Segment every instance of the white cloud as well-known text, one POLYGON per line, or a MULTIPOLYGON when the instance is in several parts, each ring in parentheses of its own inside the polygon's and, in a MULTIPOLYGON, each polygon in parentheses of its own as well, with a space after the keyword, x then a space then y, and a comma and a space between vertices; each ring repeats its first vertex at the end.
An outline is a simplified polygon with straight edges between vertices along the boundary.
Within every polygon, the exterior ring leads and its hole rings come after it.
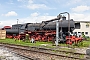
POLYGON ((25 3, 23 2, 33 3, 33 0, 17 0, 18 2, 22 2, 25 3))
POLYGON ((14 0, 8 0, 10 1, 6 3, 10 4, 14 4, 13 1, 14 0))
POLYGON ((18 15, 15 11, 11 11, 5 14, 2 14, 2 16, 17 16, 18 15))
MULTIPOLYGON (((39 13, 34 12, 36 13, 33 13, 29 16, 25 18, 19 18, 18 21, 19 24, 30 23, 36 23, 37 22, 38 23, 42 23, 40 22, 45 21, 58 17, 56 16, 51 16, 43 15, 41 16, 37 14, 39 13), (31 17, 31 15, 32 15, 32 16, 31 17)), ((0 24, 0 28, 6 26, 13 26, 11 25, 17 24, 17 20, 15 19, 9 20, 11 19, 8 20, 0 21, 1 23, 0 24), (13 23, 13 21, 14 21, 14 22, 13 23)))
POLYGON ((78 4, 79 3, 80 5, 80 1, 82 3, 84 2, 81 0, 67 0, 69 1, 65 4, 67 5, 71 6, 70 5, 78 4))
POLYGON ((36 16, 30 16, 26 18, 23 18, 19 19, 19 23, 37 23, 35 22, 39 23, 40 22, 49 20, 57 17, 58 16, 43 16, 45 15, 41 16, 40 15, 36 16), (23 21, 22 22, 22 20, 23 20, 23 21))
POLYGON ((79 12, 83 12, 89 10, 90 10, 90 7, 88 6, 84 6, 80 5, 82 6, 78 6, 76 7, 71 9, 72 11, 79 12))
POLYGON ((44 9, 50 9, 44 4, 28 4, 26 7, 30 9, 34 9, 32 10, 41 8, 44 9))
POLYGON ((90 21, 90 20, 89 18, 90 14, 82 14, 74 13, 69 14, 71 15, 71 19, 73 19, 75 21, 90 21))
POLYGON ((16 0, 19 1, 23 2, 25 0, 16 0))
POLYGON ((33 3, 33 0, 31 0, 27 1, 31 4, 33 3))
POLYGON ((35 12, 36 13, 32 13, 31 16, 35 17, 39 15, 39 13, 35 12))
POLYGON ((33 2, 35 1, 31 0, 18 0, 16 1, 23 2, 24 4, 25 5, 19 7, 25 7, 29 9, 35 10, 36 9, 56 9, 54 8, 50 8, 44 4, 37 4, 33 2), (26 3, 24 3, 24 2, 25 2, 26 3))
POLYGON ((21 0, 16 0, 19 1, 23 1, 21 0))
POLYGON ((49 13, 44 13, 44 15, 49 15, 49 13))
POLYGON ((27 8, 35 10, 33 9, 40 9, 38 8, 45 9, 49 9, 49 7, 48 7, 44 4, 36 4, 32 1, 34 0, 28 0, 28 4, 26 6, 27 8))
POLYGON ((0 22, 0 28, 4 27, 5 26, 12 26, 12 25, 17 23, 17 20, 15 23, 15 20, 11 20, 3 21, 5 20, 1 21, 0 22))

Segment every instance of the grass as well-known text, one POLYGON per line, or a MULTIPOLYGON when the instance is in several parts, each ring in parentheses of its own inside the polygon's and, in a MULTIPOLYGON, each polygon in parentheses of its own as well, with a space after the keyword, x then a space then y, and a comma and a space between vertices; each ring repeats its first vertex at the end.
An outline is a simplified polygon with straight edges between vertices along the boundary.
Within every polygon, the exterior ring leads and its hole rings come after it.
POLYGON ((59 46, 63 46, 64 47, 68 45, 65 43, 60 43, 59 46))
POLYGON ((83 59, 84 57, 84 55, 80 55, 80 58, 83 59))
POLYGON ((76 44, 73 44, 74 47, 89 47, 90 45, 90 38, 86 39, 88 40, 82 40, 84 41, 77 43, 79 44, 74 45, 76 44))
POLYGON ((90 41, 83 41, 83 47, 89 47, 90 45, 90 41))
POLYGON ((26 46, 40 46, 42 44, 47 44, 51 45, 51 42, 40 42, 36 41, 36 43, 24 42, 21 40, 20 41, 18 40, 15 41, 14 39, 2 39, 4 40, 0 40, 0 42, 5 43, 14 44, 26 46))
MULTIPOLYGON (((0 42, 2 42, 2 43, 17 44, 17 45, 23 45, 23 46, 43 46, 47 48, 53 48, 57 46, 52 46, 53 44, 52 42, 39 42, 39 41, 36 41, 36 43, 24 42, 21 40, 21 41, 17 40, 15 41, 14 39, 5 39, 3 40, 1 39, 0 42), (46 44, 44 45, 44 44, 46 44), (46 46, 45 46, 46 45, 46 46)), ((90 46, 90 38, 88 38, 87 40, 85 40, 77 44, 76 46, 74 43, 73 45, 70 45, 72 48, 75 48, 75 47, 89 47, 90 46)), ((68 47, 68 45, 64 43, 60 43, 59 46, 68 47)), ((62 48, 62 50, 69 50, 70 49, 62 48)))
POLYGON ((59 50, 66 51, 64 50, 68 51, 71 51, 71 49, 65 48, 60 48, 59 50))

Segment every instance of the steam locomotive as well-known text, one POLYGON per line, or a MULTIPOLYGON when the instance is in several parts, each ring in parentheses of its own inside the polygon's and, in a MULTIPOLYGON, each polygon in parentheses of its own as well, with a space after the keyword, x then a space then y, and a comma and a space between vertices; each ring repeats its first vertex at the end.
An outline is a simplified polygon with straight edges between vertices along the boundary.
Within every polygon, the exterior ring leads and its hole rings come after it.
POLYGON ((48 41, 53 41, 51 40, 55 39, 56 35, 56 19, 59 23, 59 36, 62 36, 63 37, 63 41, 65 41, 65 37, 68 36, 68 28, 70 28, 70 32, 74 32, 73 31, 78 24, 79 26, 79 23, 75 23, 75 21, 71 20, 68 21, 68 19, 67 21, 65 16, 63 16, 61 21, 60 18, 57 18, 46 21, 42 21, 41 23, 32 23, 18 24, 12 25, 12 28, 10 29, 6 29, 6 32, 7 36, 12 36, 12 38, 16 36, 19 36, 20 34, 20 39, 26 38, 24 37, 26 36, 24 35, 29 34, 30 39, 31 38, 34 38, 35 40, 48 41), (70 27, 67 26, 70 25, 70 27), (63 35, 61 35, 62 32, 63 35))

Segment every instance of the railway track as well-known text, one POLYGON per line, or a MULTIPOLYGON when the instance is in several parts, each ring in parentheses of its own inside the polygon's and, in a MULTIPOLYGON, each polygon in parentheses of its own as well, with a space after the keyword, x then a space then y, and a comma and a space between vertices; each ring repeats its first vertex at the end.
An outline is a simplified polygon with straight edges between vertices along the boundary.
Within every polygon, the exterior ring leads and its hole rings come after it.
MULTIPOLYGON (((2 43, 0 46, 3 46, 15 50, 17 53, 18 51, 22 52, 21 51, 25 51, 23 53, 28 52, 28 53, 34 53, 34 54, 37 54, 38 53, 38 54, 42 54, 42 55, 49 55, 49 56, 52 56, 51 59, 53 56, 60 57, 57 59, 62 58, 62 59, 64 58, 65 59, 67 60, 67 59, 73 59, 73 60, 87 60, 84 58, 83 59, 79 57, 82 56, 82 55, 85 56, 86 54, 81 54, 81 53, 73 53, 74 52, 60 51, 61 50, 47 49, 47 48, 40 48, 40 47, 29 47, 29 46, 21 46, 22 45, 6 44, 6 43, 2 43), (17 51, 17 50, 19 50, 17 51)), ((31 57, 30 56, 27 56, 27 54, 26 55, 24 54, 19 53, 19 54, 24 55, 28 58, 30 58, 31 60, 37 59, 37 58, 33 57, 34 59, 31 59, 31 57)), ((38 57, 40 59, 40 57, 38 57)), ((29 55, 29 54, 28 54, 29 55)))

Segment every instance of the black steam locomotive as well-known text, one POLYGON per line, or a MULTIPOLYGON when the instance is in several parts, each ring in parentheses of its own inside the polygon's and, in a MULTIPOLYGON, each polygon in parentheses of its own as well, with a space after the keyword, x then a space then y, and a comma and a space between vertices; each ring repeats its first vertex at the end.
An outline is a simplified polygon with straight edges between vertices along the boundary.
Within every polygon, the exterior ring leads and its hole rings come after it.
MULTIPOLYGON (((61 36, 60 34, 61 32, 60 32, 61 28, 64 35, 66 35, 67 36, 68 35, 68 28, 70 28, 70 32, 73 32, 74 29, 75 29, 75 27, 80 26, 80 23, 75 23, 75 21, 72 20, 66 20, 66 17, 62 17, 62 20, 60 20, 60 18, 56 18, 51 20, 48 20, 48 21, 42 21, 42 23, 25 23, 25 24, 15 24, 15 25, 12 25, 12 28, 11 29, 6 29, 6 33, 7 33, 7 35, 12 35, 12 36, 15 36, 20 34, 26 34, 26 33, 30 35, 31 38, 33 36, 35 39, 40 40, 41 39, 42 40, 43 39, 43 40, 45 39, 45 40, 48 40, 49 39, 50 40, 50 37, 51 39, 55 38, 55 34, 56 34, 56 21, 59 21, 59 35, 61 36), (50 33, 47 36, 46 33, 50 33), (69 27, 69 25, 71 26, 69 27), (29 33, 30 31, 31 33, 29 33), (55 32, 55 34, 54 33, 55 32), (42 36, 40 37, 40 36, 42 36), (41 37, 42 37, 42 38, 41 37)), ((63 36, 63 35, 62 36, 63 36)))

